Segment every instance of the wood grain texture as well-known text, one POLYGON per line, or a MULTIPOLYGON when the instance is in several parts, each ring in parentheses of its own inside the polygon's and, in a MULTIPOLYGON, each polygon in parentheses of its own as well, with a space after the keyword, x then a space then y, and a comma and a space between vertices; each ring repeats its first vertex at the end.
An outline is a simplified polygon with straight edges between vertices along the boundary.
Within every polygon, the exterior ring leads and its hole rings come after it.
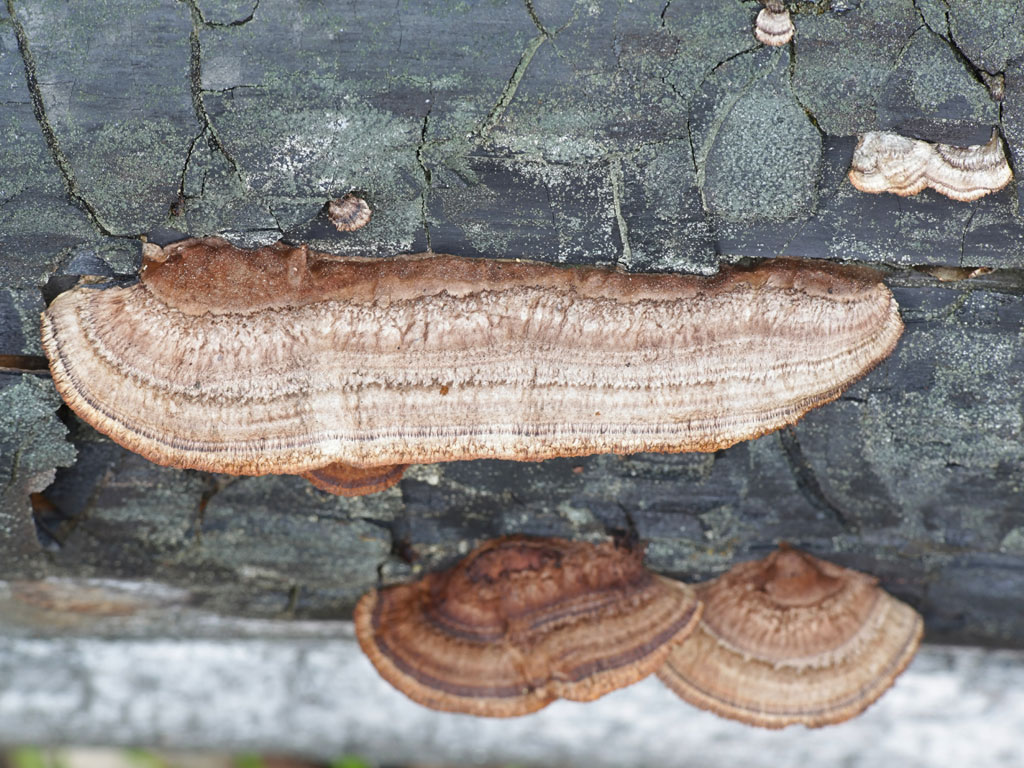
POLYGON ((696 587, 706 609, 698 629, 671 653, 658 675, 670 688, 692 704, 728 718, 763 727, 779 728, 798 723, 813 727, 842 722, 860 713, 888 689, 914 656, 921 637, 923 621, 913 609, 879 589, 874 578, 784 547, 763 560, 739 564, 718 579, 696 587))
POLYGON ((874 273, 821 263, 775 260, 748 269, 726 268, 715 277, 643 274, 431 254, 338 261, 282 244, 247 252, 212 238, 180 242, 145 260, 139 284, 102 290, 82 285, 57 297, 43 316, 43 342, 59 392, 78 415, 116 441, 160 464, 238 474, 303 473, 338 461, 360 467, 484 458, 531 460, 599 453, 714 451, 792 423, 809 409, 830 401, 889 354, 903 331, 896 302, 874 273))
POLYGON ((688 635, 697 624, 701 610, 691 588, 651 573, 642 567, 640 554, 609 543, 595 545, 558 539, 508 537, 485 542, 449 571, 430 574, 411 584, 371 591, 358 603, 354 616, 358 642, 383 677, 415 701, 434 709, 497 717, 516 716, 536 711, 557 698, 589 701, 648 676, 661 665, 673 644, 688 635))

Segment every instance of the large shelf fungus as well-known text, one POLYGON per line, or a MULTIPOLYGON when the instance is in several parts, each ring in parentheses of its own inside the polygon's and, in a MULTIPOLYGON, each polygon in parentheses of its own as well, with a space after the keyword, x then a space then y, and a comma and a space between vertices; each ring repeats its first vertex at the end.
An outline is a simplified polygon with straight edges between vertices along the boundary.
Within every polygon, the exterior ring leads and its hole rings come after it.
POLYGON ((853 186, 861 191, 874 194, 888 192, 902 196, 915 195, 929 187, 954 200, 972 201, 1005 187, 1013 177, 999 134, 994 129, 988 143, 963 147, 932 143, 887 132, 872 131, 859 136, 848 177, 853 186))
POLYGON ((658 675, 671 689, 692 704, 725 717, 768 729, 797 724, 815 727, 842 722, 858 714, 884 693, 913 658, 922 634, 923 620, 913 609, 878 588, 876 579, 783 546, 763 560, 739 564, 716 580, 695 587, 705 609, 700 625, 686 641, 674 648, 658 675))
POLYGON ((516 716, 536 711, 558 698, 587 702, 648 676, 661 665, 672 646, 694 629, 701 611, 691 588, 651 573, 642 567, 640 554, 614 545, 516 536, 485 542, 448 571, 430 574, 413 583, 369 592, 358 602, 354 617, 358 641, 383 678, 414 700, 434 709, 495 717, 516 716))
POLYGON ((42 316, 43 341, 57 388, 76 414, 117 442, 159 464, 236 474, 315 474, 324 488, 350 495, 378 490, 397 481, 402 464, 485 458, 532 460, 603 453, 714 451, 791 424, 812 408, 831 401, 889 354, 903 331, 897 304, 875 273, 823 263, 775 259, 750 268, 725 267, 716 277, 652 274, 427 254, 381 259, 335 259, 284 243, 246 252, 217 237, 146 247, 140 283, 104 289, 83 284, 59 296, 42 316))

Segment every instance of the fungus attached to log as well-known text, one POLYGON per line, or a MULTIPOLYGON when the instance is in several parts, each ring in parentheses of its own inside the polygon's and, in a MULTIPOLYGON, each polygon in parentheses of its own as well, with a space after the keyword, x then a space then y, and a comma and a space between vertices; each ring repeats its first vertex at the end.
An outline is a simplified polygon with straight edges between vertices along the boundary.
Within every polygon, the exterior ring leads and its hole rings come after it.
POLYGON ((922 618, 911 608, 878 588, 876 579, 783 546, 763 560, 739 564, 719 578, 695 588, 705 607, 700 626, 686 641, 673 649, 658 675, 675 693, 698 707, 748 724, 777 729, 800 722, 811 728, 841 722, 860 713, 886 691, 911 660, 922 636, 922 618))
POLYGON ((715 277, 642 274, 431 254, 341 261, 284 243, 248 252, 217 238, 188 240, 146 253, 139 284, 105 289, 81 285, 56 298, 42 318, 43 341, 57 388, 77 415, 122 445, 159 464, 236 474, 323 474, 324 488, 328 464, 346 464, 382 478, 396 478, 394 465, 485 458, 532 460, 603 453, 714 451, 793 423, 811 408, 831 401, 890 353, 903 330, 895 300, 875 273, 818 262, 770 261, 751 268, 726 267, 715 277))
POLYGON ((854 187, 863 192, 874 193, 890 192, 902 196, 914 195, 929 187, 948 197, 960 201, 972 201, 1003 188, 1013 178, 998 131, 993 130, 991 138, 986 144, 964 147, 930 143, 892 133, 872 131, 861 135, 854 152, 849 178, 854 187))
POLYGON ((353 193, 348 193, 339 199, 330 201, 327 207, 328 217, 338 231, 346 232, 354 231, 363 227, 370 221, 372 214, 370 207, 364 199, 353 193))
POLYGON ((776 47, 784 45, 791 40, 795 31, 789 12, 782 3, 777 0, 768 0, 756 17, 755 26, 755 36, 758 41, 766 45, 776 47))
POLYGON ((369 592, 359 601, 354 614, 358 642, 382 676, 416 702, 435 709, 496 717, 517 716, 538 710, 557 698, 589 701, 644 678, 659 667, 674 644, 686 636, 697 623, 701 609, 690 587, 651 573, 642 566, 640 554, 613 545, 516 536, 484 542, 449 571, 429 574, 416 582, 369 592))

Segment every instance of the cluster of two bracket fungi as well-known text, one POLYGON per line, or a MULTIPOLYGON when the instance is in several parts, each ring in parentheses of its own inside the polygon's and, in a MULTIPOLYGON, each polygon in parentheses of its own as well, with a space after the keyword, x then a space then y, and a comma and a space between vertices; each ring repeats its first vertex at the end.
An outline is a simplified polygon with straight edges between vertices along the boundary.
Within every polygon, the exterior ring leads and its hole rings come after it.
POLYGON ((993 129, 990 140, 984 144, 963 147, 914 139, 890 132, 873 131, 860 135, 848 176, 853 186, 862 192, 875 193, 889 192, 901 196, 914 196, 928 187, 957 201, 972 201, 1005 187, 1013 177, 998 130, 993 129))
POLYGON ((918 613, 878 588, 876 579, 783 546, 763 560, 739 564, 718 579, 693 587, 649 572, 641 565, 641 553, 618 546, 516 536, 486 542, 448 571, 429 574, 417 582, 371 591, 360 600, 355 612, 357 639, 383 678, 414 700, 433 709, 504 718, 534 712, 558 698, 587 702, 656 673, 669 688, 695 706, 750 724, 775 729, 798 723, 813 727, 842 722, 861 712, 888 689, 914 656, 923 626, 918 613))

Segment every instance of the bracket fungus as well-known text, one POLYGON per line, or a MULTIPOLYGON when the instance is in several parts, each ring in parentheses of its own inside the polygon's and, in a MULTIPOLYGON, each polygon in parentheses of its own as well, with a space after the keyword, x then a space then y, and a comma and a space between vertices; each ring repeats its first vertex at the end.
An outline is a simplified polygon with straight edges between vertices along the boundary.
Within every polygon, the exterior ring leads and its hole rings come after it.
POLYGON ((891 353, 903 329, 895 299, 874 272, 812 261, 774 260, 750 268, 724 267, 716 277, 652 274, 429 254, 340 260, 281 243, 248 252, 219 238, 205 238, 145 249, 140 283, 103 289, 82 284, 56 298, 42 316, 42 336, 55 384, 72 410, 101 432, 158 464, 236 474, 308 474, 326 489, 351 495, 378 490, 397 481, 403 464, 489 458, 529 461, 601 453, 715 451, 793 423, 809 410, 832 400, 891 353))
POLYGON ((757 40, 765 45, 777 47, 784 45, 792 39, 795 29, 789 12, 783 3, 778 0, 766 0, 755 21, 755 36, 757 40))
POLYGON ((702 709, 755 726, 778 728, 800 723, 812 728, 842 722, 860 713, 886 691, 911 660, 919 644, 923 623, 915 610, 878 588, 876 578, 832 564, 784 545, 763 560, 739 564, 715 580, 695 587, 705 607, 700 626, 686 641, 673 649, 658 675, 678 695, 702 709))
POLYGON ((999 133, 993 128, 990 140, 984 144, 961 147, 944 144, 934 144, 888 132, 873 131, 861 135, 855 148, 849 176, 852 185, 860 191, 874 194, 888 192, 903 196, 914 195, 929 187, 950 198, 960 201, 972 201, 1003 188, 1013 177, 999 133))
POLYGON ((354 231, 363 227, 370 222, 372 214, 369 204, 362 198, 353 193, 348 193, 339 199, 331 200, 327 206, 327 214, 329 219, 338 231, 345 232, 354 231))
POLYGON ((670 649, 696 627, 701 609, 691 588, 645 570, 639 553, 608 543, 600 544, 513 536, 485 542, 448 571, 429 574, 416 582, 368 592, 357 604, 354 617, 358 642, 383 678, 418 703, 440 710, 495 717, 519 716, 542 708, 557 698, 587 702, 648 676, 661 665, 670 649))

